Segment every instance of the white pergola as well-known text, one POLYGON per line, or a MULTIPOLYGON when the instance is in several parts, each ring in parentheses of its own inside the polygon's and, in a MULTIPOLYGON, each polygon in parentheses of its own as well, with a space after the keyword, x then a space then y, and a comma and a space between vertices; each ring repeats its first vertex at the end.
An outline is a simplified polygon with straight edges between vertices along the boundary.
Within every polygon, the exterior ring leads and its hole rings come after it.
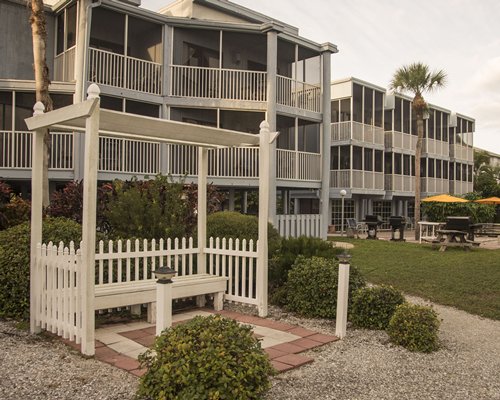
MULTIPOLYGON (((259 146, 259 207, 257 277, 257 297, 259 316, 267 316, 267 299, 268 253, 267 229, 269 210, 269 183, 267 171, 270 167, 270 146, 278 134, 269 132, 269 126, 266 121, 261 123, 259 135, 248 134, 234 131, 153 118, 100 109, 99 88, 93 83, 88 90, 88 96, 86 101, 45 113, 43 104, 39 102, 34 105, 34 117, 26 119, 27 128, 33 132, 32 170, 31 253, 31 276, 33 276, 37 245, 42 242, 42 214, 43 144, 45 132, 50 128, 85 132, 83 214, 81 255, 84 268, 82 272, 82 352, 87 355, 94 346, 94 295, 97 181, 99 150, 99 134, 110 136, 152 140, 199 146, 198 170, 198 246, 199 252, 198 265, 200 271, 206 272, 204 252, 206 237, 208 149, 216 147, 247 146, 259 146)), ((30 328, 33 333, 38 330, 34 318, 34 282, 31 278, 30 328)))

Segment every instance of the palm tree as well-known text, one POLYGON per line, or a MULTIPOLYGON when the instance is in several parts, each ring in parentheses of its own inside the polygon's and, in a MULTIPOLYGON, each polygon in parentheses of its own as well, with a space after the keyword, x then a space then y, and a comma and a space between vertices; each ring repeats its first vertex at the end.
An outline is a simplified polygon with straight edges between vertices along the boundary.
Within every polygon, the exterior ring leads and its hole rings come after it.
MULTIPOLYGON (((390 83, 390 89, 402 92, 411 92, 414 96, 412 106, 413 112, 415 113, 417 126, 417 140, 415 158, 415 225, 420 221, 420 212, 421 190, 420 180, 421 174, 420 168, 422 148, 422 143, 424 131, 424 113, 428 110, 428 106, 423 96, 423 93, 430 92, 445 85, 446 81, 446 73, 442 70, 435 72, 431 72, 428 66, 420 62, 416 62, 408 65, 403 66, 396 70, 390 83)), ((415 229, 415 238, 419 240, 419 230, 415 229)))
MULTIPOLYGON (((30 22, 32 30, 33 51, 36 101, 40 101, 44 104, 46 112, 52 110, 53 106, 51 98, 49 94, 49 70, 46 61, 46 53, 47 31, 43 0, 28 0, 28 5, 30 9, 30 22)), ((45 143, 43 166, 43 205, 48 207, 49 199, 48 172, 49 159, 51 140, 48 130, 45 136, 44 145, 45 143)))

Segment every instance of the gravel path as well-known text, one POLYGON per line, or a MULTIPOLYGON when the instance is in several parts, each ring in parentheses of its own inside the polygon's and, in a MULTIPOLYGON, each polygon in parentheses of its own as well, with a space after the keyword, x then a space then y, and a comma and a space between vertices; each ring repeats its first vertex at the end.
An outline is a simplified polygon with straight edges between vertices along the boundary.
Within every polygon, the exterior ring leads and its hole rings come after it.
MULTIPOLYGON (((437 399, 441 400, 500 399, 500 322, 480 318, 449 307, 434 306, 442 319, 440 334, 442 349, 432 354, 411 353, 400 347, 392 345, 384 332, 349 329, 346 339, 308 352, 316 359, 313 363, 273 378, 273 387, 266 398, 270 400, 389 399, 437 399)), ((58 341, 30 335, 14 328, 12 323, 0 321, 0 399, 17 400, 31 399, 72 400, 116 399, 124 400, 133 399, 138 380, 132 375, 92 359, 86 359, 58 341)), ((271 315, 277 319, 296 324, 325 333, 334 334, 334 327, 331 321, 298 319, 271 307, 271 315)), ((419 299, 409 298, 415 302, 423 302, 419 299)))

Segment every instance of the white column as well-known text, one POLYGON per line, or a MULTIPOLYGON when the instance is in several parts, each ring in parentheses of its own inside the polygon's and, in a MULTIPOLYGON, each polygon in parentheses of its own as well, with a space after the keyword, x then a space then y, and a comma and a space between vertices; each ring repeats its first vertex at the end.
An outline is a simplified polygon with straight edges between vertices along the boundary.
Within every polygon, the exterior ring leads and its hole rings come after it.
MULTIPOLYGON (((269 131, 276 132, 276 119, 277 67, 277 36, 278 32, 275 30, 269 30, 267 33, 267 106, 266 119, 269 131)), ((269 157, 269 166, 265 169, 259 169, 261 175, 266 174, 268 178, 269 207, 268 216, 269 222, 277 227, 276 212, 276 143, 271 144, 271 151, 269 157)))
POLYGON ((166 283, 160 282, 156 284, 156 308, 157 306, 156 315, 156 336, 160 336, 163 330, 172 326, 172 285, 171 281, 166 283))
POLYGON ((88 12, 92 3, 91 0, 80 0, 78 7, 77 36, 76 43, 75 66, 75 78, 76 82, 75 86, 74 103, 78 103, 84 100, 84 89, 86 81, 85 71, 87 44, 87 40, 88 12))
MULTIPOLYGON (((259 183, 258 244, 257 249, 258 253, 257 260, 257 304, 259 316, 264 317, 268 315, 268 229, 269 197, 269 193, 270 189, 265 175, 261 173, 259 176, 259 183)), ((269 171, 269 161, 271 148, 270 143, 270 139, 269 124, 264 120, 260 125, 259 163, 259 171, 269 171)))
POLYGON ((231 189, 230 187, 229 192, 228 200, 229 204, 229 211, 235 211, 235 191, 232 187, 231 189))
POLYGON ((341 339, 345 337, 346 333, 347 321, 348 297, 349 281, 349 275, 350 265, 348 260, 341 259, 339 262, 339 268, 338 289, 337 300, 336 323, 336 336, 341 339))
POLYGON ((248 191, 246 190, 245 189, 242 193, 242 212, 243 214, 247 214, 248 210, 248 191))
MULTIPOLYGON (((33 135, 32 152, 32 174, 31 185, 32 189, 31 210, 31 234, 30 257, 30 333, 39 333, 40 327, 36 325, 35 317, 36 315, 35 310, 38 305, 35 295, 36 282, 35 277, 37 245, 42 242, 42 224, 43 196, 43 161, 45 129, 35 130, 33 135)), ((33 116, 42 115, 44 111, 44 104, 38 101, 34 106, 33 116)))
POLYGON ((207 183, 208 161, 208 148, 199 147, 198 181, 198 210, 197 208, 198 216, 197 220, 198 226, 198 273, 206 273, 206 257, 204 251, 207 243, 206 232, 207 206, 207 183))
POLYGON ((95 351, 94 339, 95 333, 94 304, 95 254, 96 230, 97 173, 99 146, 99 97, 100 91, 97 85, 91 84, 88 90, 88 100, 96 99, 97 104, 92 113, 86 120, 85 134, 83 201, 82 232, 82 262, 81 279, 82 301, 82 353, 86 355, 94 355, 95 351))

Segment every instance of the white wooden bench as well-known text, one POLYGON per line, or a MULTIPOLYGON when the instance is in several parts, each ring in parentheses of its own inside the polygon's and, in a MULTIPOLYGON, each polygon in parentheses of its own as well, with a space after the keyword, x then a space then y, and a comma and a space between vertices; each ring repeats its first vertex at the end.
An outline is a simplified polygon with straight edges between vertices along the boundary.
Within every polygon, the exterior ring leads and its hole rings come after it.
MULTIPOLYGON (((98 285, 95 286, 95 299, 94 306, 95 310, 99 310, 119 307, 132 306, 132 313, 140 312, 140 305, 144 304, 148 304, 148 322, 154 323, 156 311, 156 280, 148 280, 146 281, 136 281, 98 285)), ((222 310, 223 306, 224 293, 226 292, 228 278, 224 277, 207 274, 192 274, 194 275, 177 276, 172 279, 172 295, 173 299, 177 299, 189 297, 197 297, 197 306, 205 306, 204 296, 210 294, 214 296, 214 309, 218 311, 222 310)))

